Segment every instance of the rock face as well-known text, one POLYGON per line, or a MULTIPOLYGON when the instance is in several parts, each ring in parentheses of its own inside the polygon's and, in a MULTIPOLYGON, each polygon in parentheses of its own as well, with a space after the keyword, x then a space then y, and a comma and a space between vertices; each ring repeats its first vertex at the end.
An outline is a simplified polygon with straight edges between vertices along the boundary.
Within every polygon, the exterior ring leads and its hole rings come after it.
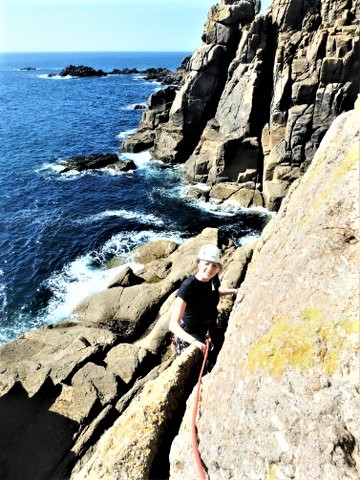
POLYGON ((124 140, 121 147, 123 152, 132 152, 136 153, 143 150, 148 149, 154 145, 155 137, 155 131, 158 126, 168 121, 170 108, 174 100, 176 93, 176 87, 170 86, 163 89, 152 93, 147 102, 147 109, 143 113, 137 132, 124 140))
MULTIPOLYGON (((197 423, 200 452, 208 478, 245 480, 251 479, 358 479, 360 474, 359 363, 359 222, 359 169, 360 101, 357 109, 337 118, 324 138, 306 174, 292 189, 284 201, 279 212, 267 226, 257 247, 231 316, 224 345, 215 367, 203 383, 201 410, 197 423)), ((189 432, 193 401, 189 401, 181 428, 171 447, 171 479, 198 479, 189 432)))
MULTIPOLYGON (((275 0, 264 16, 257 14, 257 3, 253 0, 230 1, 224 0, 210 9, 202 38, 203 43, 192 55, 184 85, 177 93, 167 113, 162 112, 163 122, 152 123, 142 120, 139 129, 141 133, 137 146, 137 133, 122 145, 126 151, 130 143, 133 149, 150 148, 153 156, 168 163, 185 162, 187 175, 190 181, 212 185, 223 182, 236 184, 240 189, 245 182, 253 182, 253 194, 264 196, 262 202, 269 210, 277 210, 290 185, 304 174, 312 160, 322 138, 335 118, 342 112, 352 108, 358 91, 359 53, 359 30, 360 8, 357 0, 332 1, 286 0, 275 0), (149 142, 143 142, 142 137, 149 138, 149 142)), ((151 116, 152 109, 149 104, 146 116, 151 116)))
POLYGON ((99 169, 107 167, 119 171, 125 171, 134 170, 137 168, 135 164, 132 160, 120 160, 117 154, 111 153, 105 154, 92 154, 88 156, 84 156, 74 157, 68 159, 63 162, 64 167, 59 173, 66 173, 72 171, 76 171, 81 172, 85 170, 90 170, 99 169))
MULTIPOLYGON (((150 471, 160 475, 156 459, 167 450, 180 422, 186 401, 198 373, 199 351, 193 351, 169 368, 174 359, 169 339, 168 323, 177 287, 180 281, 195 270, 197 253, 201 245, 208 243, 218 244, 224 252, 224 268, 221 274, 224 285, 231 288, 239 285, 252 255, 253 245, 236 248, 231 242, 224 243, 217 230, 209 228, 180 246, 171 241, 158 241, 133 250, 131 258, 143 263, 143 269, 135 273, 127 269, 109 282, 109 288, 80 301, 76 311, 76 319, 29 332, 14 341, 0 347, 0 479, 5 480, 61 480, 91 476, 108 480, 110 471, 119 478, 127 479, 131 470, 136 478, 145 478, 150 471), (106 460, 100 452, 109 448, 118 453, 106 460), (149 411, 148 423, 136 414, 139 408, 141 412, 149 411), (117 435, 121 433, 125 435, 119 443, 117 435), (151 411, 154 401, 157 405, 157 411, 151 411)), ((221 327, 222 334, 234 300, 229 298, 220 304, 219 309, 223 323, 221 327)), ((168 461, 165 456, 164 469, 168 472, 168 461)))
POLYGON ((28 332, 15 341, 0 347, 0 475, 2 480, 78 480, 105 479, 198 479, 199 475, 194 459, 190 425, 193 416, 195 384, 202 358, 193 345, 175 360, 169 344, 168 323, 178 283, 193 270, 199 245, 210 242, 219 244, 223 251, 222 284, 231 287, 241 286, 235 306, 231 298, 221 299, 219 320, 223 331, 230 320, 215 368, 203 378, 199 414, 196 421, 200 455, 209 478, 299 480, 358 479, 360 472, 359 322, 358 317, 359 281, 359 175, 360 103, 357 109, 343 114, 337 118, 323 139, 307 172, 289 191, 277 215, 272 218, 256 245, 237 248, 219 238, 217 230, 210 229, 179 246, 163 241, 137 249, 132 255, 145 263, 143 270, 136 273, 127 270, 111 282, 108 289, 85 299, 78 306, 79 319, 28 332))

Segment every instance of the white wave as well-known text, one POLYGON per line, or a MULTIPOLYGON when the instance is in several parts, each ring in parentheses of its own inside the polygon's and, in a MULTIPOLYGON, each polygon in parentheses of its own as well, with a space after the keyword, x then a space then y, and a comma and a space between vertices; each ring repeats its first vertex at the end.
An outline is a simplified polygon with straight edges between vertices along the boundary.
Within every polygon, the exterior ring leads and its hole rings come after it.
POLYGON ((203 183, 198 183, 194 185, 195 188, 206 192, 210 190, 211 188, 210 186, 203 183))
POLYGON ((146 75, 142 73, 137 73, 139 74, 132 74, 133 78, 133 80, 137 81, 142 80, 140 81, 145 81, 145 79, 146 75))
POLYGON ((239 240, 239 245, 241 246, 252 243, 256 241, 260 238, 261 234, 260 233, 257 235, 253 233, 250 233, 246 235, 239 240))
POLYGON ((276 213, 276 212, 268 210, 268 209, 264 207, 259 206, 257 207, 250 207, 248 210, 250 211, 257 212, 262 215, 271 217, 275 215, 276 213))
POLYGON ((55 322, 62 320, 69 316, 81 299, 96 292, 106 288, 108 282, 111 274, 113 275, 124 266, 107 271, 93 268, 89 255, 76 260, 65 266, 62 272, 53 276, 46 282, 48 288, 50 288, 54 295, 47 309, 47 316, 48 321, 55 322))
MULTIPOLYGON (((4 310, 6 308, 7 304, 6 286, 5 285, 4 283, 0 283, 0 312, 4 310)), ((3 278, 4 276, 4 272, 1 268, 0 271, 0 280, 2 276, 3 278)))
POLYGON ((94 170, 84 170, 80 172, 76 170, 70 170, 68 171, 60 174, 59 179, 63 181, 72 181, 77 180, 82 177, 86 175, 93 175, 97 172, 94 170))
POLYGON ((124 140, 126 138, 130 135, 135 133, 138 130, 135 128, 133 129, 124 131, 119 133, 116 137, 117 138, 124 140))
POLYGON ((63 168, 64 169, 65 165, 61 163, 45 163, 39 168, 35 170, 35 173, 48 175, 52 175, 56 174, 58 176, 60 173, 59 179, 64 181, 77 179, 86 175, 96 175, 98 171, 111 176, 131 175, 135 171, 133 170, 122 171, 111 167, 111 166, 101 168, 84 170, 80 172, 76 170, 70 170, 66 172, 62 173, 63 168))
POLYGON ((60 164, 49 163, 45 163, 39 168, 35 170, 35 173, 44 173, 42 172, 49 173, 55 173, 57 174, 61 172, 61 171, 64 167, 64 165, 60 164))
POLYGON ((133 160, 135 164, 138 168, 142 168, 147 166, 150 162, 153 162, 152 158, 151 160, 151 155, 149 150, 147 150, 137 153, 123 153, 120 155, 121 159, 128 159, 133 160))
POLYGON ((146 103, 142 103, 141 102, 137 103, 129 104, 121 108, 121 110, 129 110, 133 111, 137 110, 134 108, 137 107, 139 105, 144 108, 138 109, 136 109, 142 112, 143 111, 146 109, 146 103))
POLYGON ((117 273, 129 266, 135 272, 144 266, 133 261, 129 253, 133 249, 142 244, 151 241, 166 238, 182 243, 181 235, 175 232, 164 235, 160 235, 150 231, 144 231, 135 233, 130 231, 128 232, 123 232, 114 236, 107 242, 103 246, 98 253, 94 253, 83 256, 66 265, 60 273, 56 273, 46 282, 46 286, 52 291, 53 297, 46 310, 43 320, 44 323, 54 323, 71 317, 72 313, 81 300, 90 295, 94 294, 107 288, 110 281, 117 273), (108 269, 94 267, 94 260, 99 260, 102 262, 110 253, 112 257, 117 256, 121 256, 126 263, 114 268, 108 269))
POLYGON ((162 239, 171 240, 179 244, 184 241, 180 232, 167 232, 158 233, 151 230, 144 230, 139 232, 129 231, 124 231, 115 235, 104 244, 98 254, 98 260, 103 263, 103 259, 109 256, 121 256, 126 257, 128 261, 131 261, 131 257, 127 255, 130 251, 139 246, 146 243, 162 239))
POLYGON ((216 216, 226 216, 231 217, 238 213, 240 208, 237 201, 235 205, 233 202, 227 202, 227 203, 219 201, 213 199, 209 201, 194 199, 190 198, 187 193, 189 186, 180 186, 171 193, 178 196, 180 195, 184 200, 186 202, 194 207, 206 212, 210 213, 216 216), (177 190, 177 192, 174 191, 177 190))
MULTIPOLYGON (((213 198, 208 201, 191 199, 188 195, 189 187, 188 185, 183 185, 177 189, 177 193, 183 197, 185 201, 202 210, 218 216, 233 216, 241 212, 248 213, 256 213, 265 216, 272 216, 274 212, 271 212, 264 207, 257 206, 245 207, 241 205, 241 203, 236 200, 218 200, 213 198)), ((206 192, 210 190, 209 186, 203 183, 199 183, 192 186, 202 191, 206 192)))
POLYGON ((110 217, 119 217, 130 220, 136 219, 141 221, 142 223, 159 226, 163 226, 165 224, 162 220, 151 214, 142 214, 138 212, 121 209, 119 210, 107 210, 90 216, 85 218, 84 220, 78 221, 76 223, 86 224, 101 221, 105 218, 110 217))
POLYGON ((200 201, 196 201, 193 205, 202 210, 212 214, 212 215, 224 217, 232 217, 240 210, 232 205, 225 205, 220 203, 200 201))
POLYGON ((96 170, 105 173, 110 176, 116 176, 129 175, 133 174, 135 170, 128 170, 124 171, 118 170, 109 166, 107 167, 106 167, 98 169, 96 170))
POLYGON ((36 76, 41 79, 60 80, 67 80, 79 78, 70 75, 62 76, 58 75, 40 74, 36 76))
POLYGON ((209 199, 211 200, 209 202, 201 201, 197 201, 194 205, 201 209, 218 216, 233 216, 241 213, 252 214, 250 213, 257 214, 263 216, 271 216, 272 212, 263 207, 246 207, 242 206, 240 202, 233 200, 218 201, 209 199))

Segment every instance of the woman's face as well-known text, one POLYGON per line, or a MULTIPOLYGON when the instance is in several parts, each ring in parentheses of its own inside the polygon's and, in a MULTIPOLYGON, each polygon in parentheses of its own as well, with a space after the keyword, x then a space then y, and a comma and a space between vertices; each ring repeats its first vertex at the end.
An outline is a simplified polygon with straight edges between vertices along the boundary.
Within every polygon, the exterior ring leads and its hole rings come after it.
POLYGON ((198 272, 197 277, 202 281, 208 281, 212 279, 219 271, 219 265, 216 263, 211 262, 206 260, 199 260, 198 267, 198 272))

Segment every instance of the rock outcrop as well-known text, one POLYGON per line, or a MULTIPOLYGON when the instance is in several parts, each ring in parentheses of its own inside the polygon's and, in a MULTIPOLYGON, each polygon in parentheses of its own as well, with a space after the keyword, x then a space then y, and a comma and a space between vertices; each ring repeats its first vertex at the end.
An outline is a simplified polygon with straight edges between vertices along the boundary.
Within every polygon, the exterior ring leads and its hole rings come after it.
MULTIPOLYGON (((59 74, 59 76, 63 77, 70 76, 83 78, 84 77, 100 77, 105 76, 108 74, 101 69, 97 70, 91 67, 82 65, 77 66, 71 65, 70 65, 61 70, 59 74)), ((54 75, 49 75, 52 76, 54 75)))
MULTIPOLYGON (((184 85, 177 93, 167 114, 161 112, 165 121, 151 124, 144 119, 154 114, 150 104, 139 127, 141 134, 137 146, 137 134, 125 141, 121 148, 125 151, 151 147, 152 157, 168 163, 184 162, 189 181, 232 186, 238 189, 249 189, 249 181, 254 196, 264 198, 253 205, 264 204, 269 210, 277 210, 290 185, 304 174, 312 160, 322 138, 335 118, 342 112, 351 109, 358 93, 359 53, 359 30, 360 8, 357 0, 342 1, 276 0, 264 15, 259 15, 257 3, 253 0, 230 1, 224 0, 210 9, 202 38, 203 43, 192 55, 184 85), (150 141, 142 142, 141 137, 145 137, 150 141)), ((218 199, 219 190, 209 197, 218 199)))
POLYGON ((71 171, 76 171, 81 172, 87 170, 93 170, 105 168, 108 168, 119 171, 125 171, 134 170, 137 168, 135 164, 132 160, 120 160, 117 154, 113 153, 109 153, 103 154, 100 153, 96 154, 92 154, 88 156, 84 156, 72 157, 63 161, 63 167, 60 171, 61 174, 70 172, 71 171))
MULTIPOLYGON (((258 244, 231 316, 224 344, 215 367, 203 382, 201 409, 197 424, 200 453, 207 472, 206 478, 247 480, 268 478, 301 480, 358 479, 360 474, 359 365, 359 260, 360 256, 359 207, 359 171, 360 105, 356 109, 337 118, 324 138, 306 174, 289 192, 278 213, 265 229, 258 244)), ((193 405, 193 396, 189 401, 180 432, 171 447, 171 479, 199 479, 192 451, 190 428, 193 405)))
MULTIPOLYGON (((76 66, 70 65, 62 69, 58 75, 61 77, 68 77, 68 76, 80 78, 93 77, 100 77, 110 75, 144 75, 145 80, 153 80, 168 85, 175 85, 180 86, 183 82, 187 67, 188 59, 186 56, 175 72, 163 67, 155 68, 151 67, 144 70, 139 70, 136 68, 122 68, 120 69, 116 68, 109 72, 106 72, 101 69, 97 70, 91 67, 82 65, 76 66)), ((50 74, 47 76, 52 77, 57 76, 57 74, 50 74)), ((29 67, 28 68, 24 68, 21 70, 29 70, 33 69, 29 67)))
MULTIPOLYGON (((134 249, 129 259, 144 263, 143 269, 134 273, 128 268, 109 282, 109 288, 82 300, 68 321, 26 333, 14 341, 0 347, 0 476, 2 480, 43 479, 62 480, 82 477, 92 464, 91 474, 108 480, 107 461, 98 463, 98 451, 109 442, 115 442, 111 448, 123 448, 128 441, 134 446, 133 440, 144 434, 139 425, 148 429, 149 434, 145 443, 137 442, 137 450, 124 451, 124 457, 116 456, 120 465, 113 465, 109 471, 117 472, 122 464, 122 472, 117 478, 127 478, 127 472, 138 468, 140 478, 152 469, 154 461, 169 445, 182 417, 186 399, 191 391, 197 372, 192 366, 200 361, 199 352, 193 352, 170 367, 174 357, 169 338, 168 323, 177 287, 180 281, 195 270, 197 253, 201 245, 209 242, 218 244, 224 252, 223 284, 231 288, 239 285, 252 255, 254 245, 236 248, 231 242, 224 243, 216 229, 207 228, 200 235, 180 245, 170 241, 159 241, 134 249), (151 406, 158 399, 158 412, 150 413, 148 425, 135 413, 143 401, 151 406), (117 444, 116 431, 132 433, 130 437, 123 438, 125 444, 117 444), (129 466, 136 456, 137 466, 129 466)), ((220 303, 221 330, 223 334, 234 299, 227 298, 220 303)), ((164 465, 168 472, 168 460, 164 465)))
POLYGON ((154 145, 155 137, 155 133, 158 126, 167 122, 169 118, 169 111, 176 95, 177 88, 173 86, 169 86, 161 90, 156 91, 151 95, 147 101, 147 108, 143 113, 136 133, 126 138, 122 145, 122 150, 126 152, 132 152, 136 153, 148 149, 154 145))

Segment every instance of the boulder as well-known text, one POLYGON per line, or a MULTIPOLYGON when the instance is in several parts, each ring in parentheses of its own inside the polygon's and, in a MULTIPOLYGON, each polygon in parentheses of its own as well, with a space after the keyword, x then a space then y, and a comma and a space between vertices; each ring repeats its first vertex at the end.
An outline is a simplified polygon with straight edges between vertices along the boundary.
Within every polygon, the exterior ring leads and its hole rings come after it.
POLYGON ((237 204, 241 207, 245 208, 262 206, 264 205, 262 193, 256 188, 256 184, 253 182, 247 182, 242 184, 231 182, 221 182, 213 186, 210 191, 210 198, 229 202, 237 204))
POLYGON ((166 259, 177 249, 179 245, 175 242, 170 240, 157 240, 142 245, 133 250, 130 257, 134 262, 142 264, 147 264, 155 260, 162 259, 166 259))
POLYGON ((147 351, 135 345, 123 343, 112 348, 108 353, 105 359, 108 371, 112 372, 115 376, 120 378, 123 383, 128 384, 134 381, 139 375, 139 369, 144 361, 148 360, 147 351))
POLYGON ((156 355, 169 343, 170 334, 169 329, 169 322, 174 300, 176 296, 176 291, 170 295, 162 305, 156 318, 152 325, 150 327, 148 332, 134 344, 156 355))
POLYGON ((119 171, 127 171, 136 169, 135 163, 131 160, 120 160, 117 154, 106 153, 108 154, 92 154, 88 156, 84 156, 74 157, 68 159, 63 162, 64 168, 60 172, 61 174, 66 173, 70 171, 76 171, 81 172, 85 170, 101 169, 102 168, 109 167, 119 171))
POLYGON ((111 279, 106 288, 121 287, 127 287, 142 283, 142 279, 138 276, 134 274, 133 270, 129 267, 125 267, 124 269, 119 272, 116 276, 111 279))
MULTIPOLYGON (((103 366, 97 365, 92 362, 87 362, 81 369, 76 372, 72 379, 71 385, 75 389, 81 388, 88 386, 95 389, 97 398, 103 407, 112 403, 117 398, 118 390, 118 385, 116 379, 111 370, 103 366)), ((110 351, 115 347, 114 346, 110 351)))
POLYGON ((109 329, 116 333, 123 341, 132 341, 145 330, 155 317, 156 311, 167 296, 171 291, 172 285, 168 282, 160 282, 157 284, 149 284, 145 283, 128 287, 113 287, 103 291, 98 292, 82 300, 75 309, 74 313, 82 324, 89 326, 109 329))
POLYGON ((30 331, 12 342, 0 346, 0 369, 1 373, 0 380, 1 390, 0 394, 5 394, 16 382, 20 382, 23 388, 30 397, 40 392, 49 380, 54 386, 65 381, 73 375, 80 367, 84 363, 108 348, 115 343, 116 338, 111 332, 94 328, 87 328, 76 324, 70 325, 60 324, 51 328, 30 331))

